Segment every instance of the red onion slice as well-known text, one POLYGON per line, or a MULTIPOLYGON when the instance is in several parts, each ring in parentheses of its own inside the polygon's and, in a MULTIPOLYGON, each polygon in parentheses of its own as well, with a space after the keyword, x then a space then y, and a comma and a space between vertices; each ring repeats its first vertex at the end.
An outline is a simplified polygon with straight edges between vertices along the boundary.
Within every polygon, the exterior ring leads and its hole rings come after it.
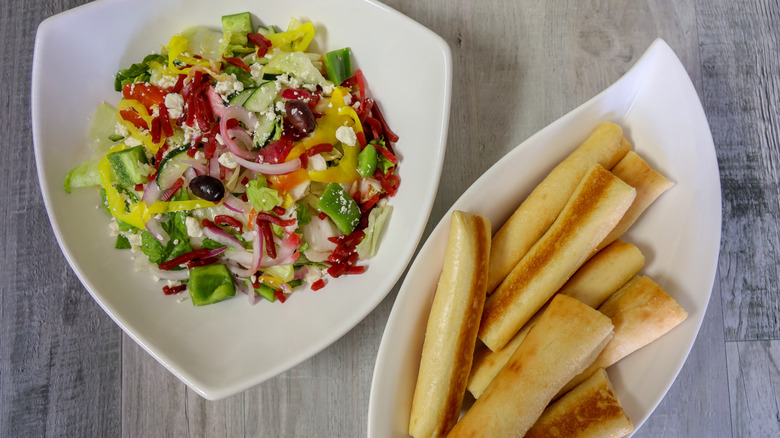
POLYGON ((286 174, 297 170, 301 168, 301 162, 299 158, 290 161, 277 164, 261 163, 257 163, 252 161, 248 161, 238 156, 231 151, 231 155, 236 162, 246 168, 261 173, 268 175, 277 175, 286 174))
POLYGON ((155 181, 151 181, 146 184, 141 200, 149 207, 160 199, 162 193, 155 181))
POLYGON ((257 153, 250 150, 253 146, 251 136, 248 134, 239 138, 235 137, 237 129, 228 129, 227 125, 229 120, 234 119, 243 123, 249 130, 254 130, 259 120, 255 115, 244 108, 239 106, 228 106, 225 110, 220 120, 220 133, 224 143, 234 156, 239 156, 247 160, 253 160, 257 157, 257 153))
POLYGON ((243 250, 244 248, 240 241, 235 237, 216 227, 207 226, 203 228, 203 232, 206 237, 219 243, 235 249, 243 250))
POLYGON ((231 194, 227 193, 223 199, 223 205, 227 208, 235 212, 243 213, 244 214, 248 214, 251 209, 251 206, 245 202, 231 194))
POLYGON ((222 98, 215 90, 213 86, 209 86, 206 91, 210 106, 212 111, 214 115, 218 117, 222 117, 224 113, 226 108, 224 102, 222 98))
POLYGON ((170 240, 169 236, 162 227, 159 220, 158 220, 153 217, 146 222, 145 227, 148 232, 157 240, 163 245, 167 245, 170 240))

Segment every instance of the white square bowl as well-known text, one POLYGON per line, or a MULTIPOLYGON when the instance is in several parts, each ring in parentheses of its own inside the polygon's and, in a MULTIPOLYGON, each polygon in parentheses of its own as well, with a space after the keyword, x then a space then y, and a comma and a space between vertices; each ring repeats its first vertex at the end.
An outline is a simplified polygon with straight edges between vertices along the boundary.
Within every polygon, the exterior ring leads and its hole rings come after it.
POLYGON ((219 399, 241 391, 288 369, 324 349, 345 334, 377 306, 395 284, 411 258, 426 225, 438 187, 445 150, 449 116, 452 70, 449 46, 439 36, 396 11, 371 0, 277 2, 270 0, 215 2, 207 0, 102 0, 68 11, 41 22, 36 39, 32 79, 32 108, 34 148, 41 190, 54 233, 67 260, 92 296, 123 330, 180 379, 207 399, 219 399), (274 24, 284 29, 292 16, 314 23, 317 35, 310 49, 322 52, 350 46, 355 67, 363 69, 369 88, 398 137, 400 191, 390 202, 394 209, 377 256, 371 260, 366 274, 331 279, 324 290, 296 292, 285 304, 262 302, 253 307, 239 297, 199 309, 162 294, 160 285, 148 273, 135 271, 128 251, 113 250, 113 239, 108 232, 108 218, 98 207, 98 190, 78 189, 68 196, 62 188, 66 172, 89 157, 86 134, 95 107, 103 101, 116 104, 121 96, 113 90, 114 73, 164 46, 173 35, 190 25, 205 25, 220 29, 222 15, 251 11, 257 24, 274 24))

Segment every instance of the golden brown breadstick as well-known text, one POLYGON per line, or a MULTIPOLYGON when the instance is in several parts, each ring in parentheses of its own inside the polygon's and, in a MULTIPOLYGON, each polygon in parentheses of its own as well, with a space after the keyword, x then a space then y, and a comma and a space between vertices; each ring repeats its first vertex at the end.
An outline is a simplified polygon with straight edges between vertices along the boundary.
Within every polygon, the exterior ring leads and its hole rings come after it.
POLYGON ((513 269, 493 294, 486 300, 479 330, 479 338, 493 351, 503 348, 518 331, 591 255, 597 246, 618 222, 634 199, 635 190, 601 166, 596 164, 588 172, 577 187, 556 221, 513 269))
POLYGON ((620 240, 616 240, 598 252, 581 267, 564 285, 558 292, 577 299, 592 307, 597 308, 608 298, 635 275, 643 267, 645 260, 640 250, 634 245, 620 240))
POLYGON ((664 192, 675 184, 650 167, 637 153, 631 151, 612 168, 613 173, 638 191, 633 203, 619 223, 610 233, 599 246, 599 250, 622 236, 648 206, 664 192))
MULTIPOLYGON (((575 298, 591 307, 596 308, 636 274, 644 264, 644 257, 636 246, 619 240, 600 251, 580 268, 557 293, 575 298)), ((467 388, 477 399, 509 359, 543 312, 543 306, 503 348, 493 351, 484 346, 477 349, 472 366, 467 388)))
POLYGON ((550 227, 565 205, 581 179, 594 164, 599 164, 609 170, 630 150, 631 144, 622 141, 622 128, 614 123, 606 122, 601 125, 573 152, 552 170, 548 176, 543 180, 523 202, 493 237, 487 288, 489 294, 493 291, 533 245, 550 227))
POLYGON ((520 437, 535 423, 559 388, 591 363, 611 337, 612 325, 608 318, 599 312, 572 298, 558 295, 553 300, 504 368, 451 431, 450 437, 520 437))
POLYGON ((478 326, 486 294, 487 263, 490 251, 491 225, 488 219, 455 210, 451 217, 450 231, 442 270, 429 315, 416 387, 413 400, 409 425, 409 433, 416 438, 446 436, 458 418, 472 361, 478 326))
POLYGON ((530 430, 526 433, 525 438, 621 438, 634 431, 634 427, 622 407, 605 370, 601 367, 590 377, 553 404, 546 408, 542 415, 530 430))
POLYGON ((615 327, 615 335, 590 367, 574 378, 560 391, 559 396, 586 379, 598 368, 606 368, 633 352, 657 339, 671 330, 687 318, 687 312, 657 284, 646 276, 633 278, 598 308, 600 311, 611 319, 615 327))

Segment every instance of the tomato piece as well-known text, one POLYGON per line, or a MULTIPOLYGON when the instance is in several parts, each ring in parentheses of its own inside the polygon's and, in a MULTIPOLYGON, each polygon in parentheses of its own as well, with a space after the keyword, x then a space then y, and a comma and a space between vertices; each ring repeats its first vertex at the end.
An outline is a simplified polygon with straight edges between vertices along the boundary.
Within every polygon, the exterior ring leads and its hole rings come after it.
POLYGON ((149 127, 144 119, 136 112, 132 110, 126 109, 128 110, 120 110, 119 112, 121 117, 125 120, 133 124, 136 128, 141 129, 148 130, 149 127))
POLYGON ((148 83, 142 83, 134 83, 126 84, 123 88, 122 94, 125 99, 132 99, 140 101, 145 107, 151 111, 151 107, 156 104, 163 107, 165 106, 165 97, 168 93, 167 91, 163 90, 156 86, 148 83))
POLYGON ((284 175, 270 175, 266 176, 272 188, 281 191, 287 191, 308 180, 308 172, 304 169, 299 169, 284 175))

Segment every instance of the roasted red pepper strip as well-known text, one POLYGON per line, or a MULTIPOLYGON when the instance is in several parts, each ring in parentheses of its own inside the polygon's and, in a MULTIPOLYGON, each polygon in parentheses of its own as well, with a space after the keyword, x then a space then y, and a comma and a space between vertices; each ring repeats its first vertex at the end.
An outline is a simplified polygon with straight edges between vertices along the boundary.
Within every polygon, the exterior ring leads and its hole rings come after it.
POLYGON ((162 194, 160 198, 161 201, 166 202, 183 186, 184 182, 183 178, 178 178, 171 187, 162 194))
POLYGON ((320 279, 316 281, 311 285, 311 289, 314 291, 322 289, 325 285, 325 281, 322 279, 320 279))
POLYGON ((296 223, 296 219, 291 219, 285 220, 267 213, 262 212, 258 212, 256 220, 259 221, 269 222, 282 227, 294 225, 296 223))
POLYGON ((165 285, 162 289, 164 294, 167 295, 172 295, 177 294, 183 291, 187 288, 187 284, 181 284, 183 285, 171 286, 165 285))
POLYGON ((233 57, 223 57, 224 60, 228 63, 235 66, 240 68, 248 72, 251 72, 251 70, 241 59, 233 57))
POLYGON ((271 230, 269 222, 260 220, 259 213, 256 219, 256 223, 258 228, 258 232, 262 232, 265 244, 266 252, 270 258, 275 259, 277 255, 276 250, 276 246, 273 238, 273 234, 271 230))
POLYGON ((209 254, 210 250, 205 248, 201 248, 189 252, 174 258, 168 261, 159 264, 159 268, 162 270, 170 270, 178 266, 186 263, 192 260, 204 257, 209 254))
POLYGON ((216 215, 214 218, 214 222, 217 224, 222 224, 230 226, 235 229, 239 232, 243 232, 243 224, 239 221, 231 216, 225 215, 216 215))
POLYGON ((322 143, 313 146, 307 150, 305 155, 309 157, 326 152, 331 152, 334 148, 332 144, 328 143, 322 143))
POLYGON ((257 54, 260 58, 267 54, 269 48, 272 47, 272 42, 261 34, 253 34, 249 33, 251 34, 247 34, 247 39, 254 44, 257 48, 257 54))

